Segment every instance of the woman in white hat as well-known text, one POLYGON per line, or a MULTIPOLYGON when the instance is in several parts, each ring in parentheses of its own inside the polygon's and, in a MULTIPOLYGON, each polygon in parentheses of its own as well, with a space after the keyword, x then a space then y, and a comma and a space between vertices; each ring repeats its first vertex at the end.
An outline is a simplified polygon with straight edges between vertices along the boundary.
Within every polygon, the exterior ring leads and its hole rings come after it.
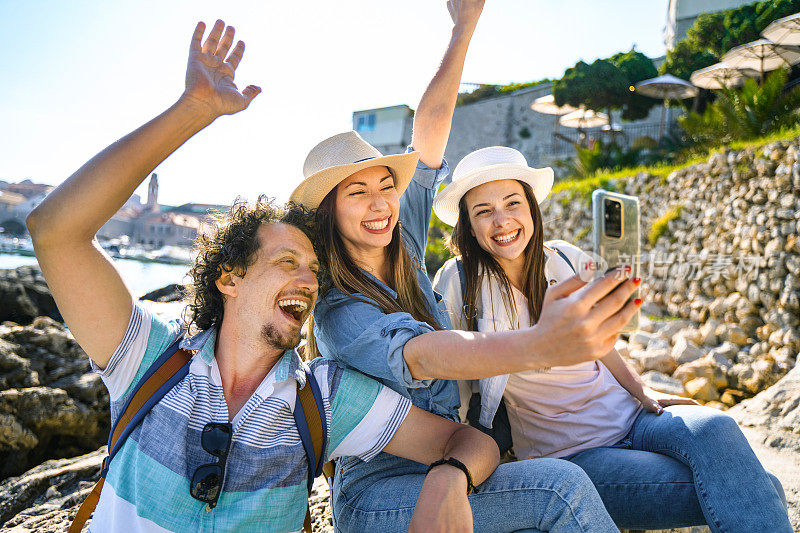
MULTIPOLYGON (((473 378, 564 362, 557 345, 541 346, 536 354, 511 355, 511 347, 540 345, 538 330, 477 336, 451 332, 447 311, 439 303, 424 269, 424 252, 435 190, 449 171, 443 157, 467 46, 482 8, 482 0, 456 0, 448 3, 455 23, 452 39, 439 69, 416 109, 412 142, 415 151, 386 157, 352 131, 331 137, 312 149, 304 165, 305 179, 292 194, 293 201, 317 210, 320 238, 317 246, 324 273, 309 342, 312 355, 321 354, 373 377, 410 399, 415 405, 452 420, 458 420, 459 397, 455 377, 473 378), (505 355, 505 366, 498 364, 505 355)), ((355 458, 338 459, 331 500, 336 528, 342 531, 406 531, 417 500, 436 496, 444 502, 439 522, 429 524, 429 530, 500 531, 617 531, 592 483, 579 467, 562 460, 522 461, 501 466, 473 493, 469 473, 457 464, 435 465, 439 481, 424 478, 429 466, 380 454, 367 463, 355 458)), ((569 343, 572 328, 586 317, 561 320, 565 303, 553 302, 551 328, 561 329, 552 337, 569 343)), ((620 290, 616 308, 634 291, 631 282, 620 290)), ((615 334, 625 322, 601 326, 607 337, 615 334)), ((583 353, 601 351, 599 335, 583 353)), ((596 300, 611 288, 608 279, 592 297, 596 300)), ((574 290, 583 284, 577 279, 563 291, 574 290)))
MULTIPOLYGON (((478 380, 480 404, 473 403, 468 419, 476 425, 491 428, 503 401, 516 458, 565 458, 581 466, 590 475, 617 526, 634 529, 659 529, 708 523, 713 531, 783 531, 789 528, 779 481, 766 473, 732 418, 714 409, 701 407, 690 399, 659 393, 646 387, 613 347, 600 360, 507 374, 478 380), (748 483, 740 483, 743 471, 748 483)), ((434 211, 441 220, 454 227, 450 243, 460 256, 449 260, 436 275, 433 288, 442 293, 454 328, 484 332, 512 331, 531 327, 541 319, 548 286, 569 278, 591 258, 564 240, 545 241, 540 206, 554 184, 552 168, 531 169, 520 151, 505 147, 489 147, 469 153, 456 167, 452 181, 434 200, 434 211)))

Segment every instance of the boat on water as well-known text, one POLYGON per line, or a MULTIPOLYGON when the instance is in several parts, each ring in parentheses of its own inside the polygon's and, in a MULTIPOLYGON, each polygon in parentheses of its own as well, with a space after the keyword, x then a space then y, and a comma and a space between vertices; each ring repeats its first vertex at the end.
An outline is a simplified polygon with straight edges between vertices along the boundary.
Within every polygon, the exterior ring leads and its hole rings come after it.
POLYGON ((27 256, 31 257, 35 255, 33 245, 30 238, 18 237, 11 237, 0 234, 0 253, 6 253, 27 256))
MULTIPOLYGON (((128 259, 146 262, 154 262, 181 265, 191 265, 194 255, 191 249, 174 246, 165 246, 151 251, 139 246, 127 245, 118 239, 100 243, 104 250, 112 257, 122 259, 128 259)), ((31 239, 27 237, 11 237, 0 234, 0 253, 34 257, 35 253, 31 239)))
POLYGON ((191 264, 194 257, 191 249, 173 246, 166 246, 153 250, 147 250, 140 246, 126 246, 119 243, 109 242, 102 245, 105 251, 114 258, 127 259, 148 262, 155 262, 168 264, 185 265, 191 264))

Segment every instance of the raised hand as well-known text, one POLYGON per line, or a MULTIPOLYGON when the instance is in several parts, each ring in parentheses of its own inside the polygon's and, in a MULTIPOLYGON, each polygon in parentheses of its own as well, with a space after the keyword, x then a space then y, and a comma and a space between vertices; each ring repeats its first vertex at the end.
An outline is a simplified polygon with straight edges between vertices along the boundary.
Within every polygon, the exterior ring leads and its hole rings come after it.
POLYGON ((484 0, 447 0, 447 6, 448 10, 455 26, 466 25, 474 27, 477 23, 482 11, 484 4, 484 0))
POLYGON ((205 23, 199 22, 196 27, 191 42, 186 77, 186 87, 182 98, 195 104, 215 118, 221 115, 236 113, 248 107, 249 103, 262 91, 258 86, 248 85, 241 93, 234 82, 235 72, 242 58, 245 46, 242 40, 230 51, 235 31, 232 26, 225 27, 223 20, 217 20, 204 43, 201 42, 205 31, 205 23))

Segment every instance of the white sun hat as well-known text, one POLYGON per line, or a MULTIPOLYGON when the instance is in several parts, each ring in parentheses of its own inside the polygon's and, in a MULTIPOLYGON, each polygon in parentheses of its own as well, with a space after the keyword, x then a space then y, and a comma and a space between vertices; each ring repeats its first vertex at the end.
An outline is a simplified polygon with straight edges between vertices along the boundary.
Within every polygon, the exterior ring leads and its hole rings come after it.
POLYGON ((523 181, 532 187, 537 203, 541 204, 550 192, 554 179, 553 169, 549 167, 535 169, 529 167, 523 154, 513 148, 497 146, 475 150, 460 160, 453 173, 452 182, 443 189, 435 198, 433 208, 437 217, 450 226, 455 226, 458 220, 460 200, 468 191, 477 186, 492 181, 511 179, 523 181))
POLYGON ((304 179, 291 194, 290 200, 310 208, 317 208, 328 193, 349 176, 365 168, 376 166, 385 166, 391 170, 398 193, 401 196, 413 177, 420 154, 416 152, 384 156, 381 152, 367 142, 356 131, 348 131, 325 139, 310 151, 303 166, 304 179))

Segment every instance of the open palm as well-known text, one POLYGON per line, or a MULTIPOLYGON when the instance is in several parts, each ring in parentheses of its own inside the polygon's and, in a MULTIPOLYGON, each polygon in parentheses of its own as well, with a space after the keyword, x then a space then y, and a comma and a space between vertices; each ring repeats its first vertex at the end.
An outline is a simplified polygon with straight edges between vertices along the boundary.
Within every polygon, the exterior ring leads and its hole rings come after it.
POLYGON ((206 40, 202 43, 205 24, 199 21, 192 37, 186 76, 186 88, 183 96, 205 107, 214 116, 235 113, 247 108, 249 104, 261 90, 258 86, 248 85, 241 93, 234 82, 235 72, 242 58, 244 51, 244 43, 240 40, 231 51, 235 29, 229 25, 226 29, 223 20, 217 20, 206 40))

